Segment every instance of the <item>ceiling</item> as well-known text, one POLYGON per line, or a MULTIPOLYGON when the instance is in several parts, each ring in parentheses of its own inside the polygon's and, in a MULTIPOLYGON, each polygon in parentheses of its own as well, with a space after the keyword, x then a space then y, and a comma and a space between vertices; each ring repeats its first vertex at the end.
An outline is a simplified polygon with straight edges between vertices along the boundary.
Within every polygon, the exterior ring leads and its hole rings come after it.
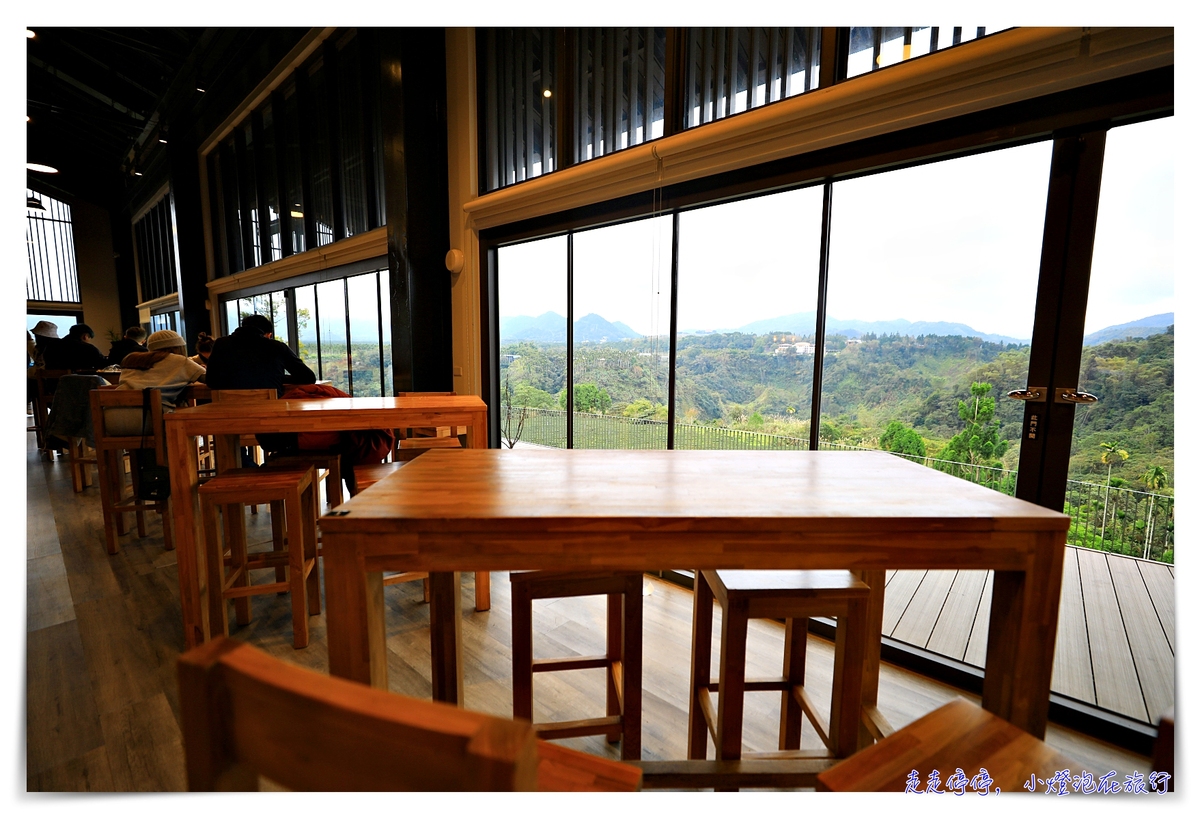
POLYGON ((132 168, 122 167, 134 146, 170 136, 158 128, 164 99, 186 82, 195 98, 203 95, 195 89, 197 72, 193 66, 194 55, 205 38, 205 28, 36 28, 34 38, 27 40, 27 160, 59 168, 59 175, 30 174, 59 190, 96 201, 107 201, 125 189, 123 180, 132 175, 132 168))

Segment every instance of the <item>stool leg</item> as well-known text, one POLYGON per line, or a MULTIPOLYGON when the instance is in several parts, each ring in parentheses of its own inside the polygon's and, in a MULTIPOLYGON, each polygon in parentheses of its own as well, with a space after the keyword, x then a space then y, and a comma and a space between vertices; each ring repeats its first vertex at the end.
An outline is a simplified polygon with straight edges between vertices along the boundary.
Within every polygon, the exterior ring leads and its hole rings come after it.
POLYGON ((532 599, 529 589, 523 584, 513 583, 511 601, 512 609, 512 650, 513 672, 513 717, 532 721, 532 641, 533 637, 532 618, 532 599))
POLYGON ((741 758, 741 741, 744 703, 746 648, 748 625, 748 615, 744 605, 730 603, 723 608, 719 681, 718 721, 716 729, 717 760, 737 760, 741 758))
MULTIPOLYGON (((226 528, 227 534, 231 534, 228 541, 232 559, 232 566, 235 570, 241 568, 231 587, 245 587, 251 585, 249 571, 246 567, 248 558, 244 518, 244 506, 240 504, 230 504, 225 506, 227 524, 226 528)), ((249 597, 241 596, 234 599, 235 618, 238 625, 243 626, 250 624, 252 617, 249 597)))
MULTIPOLYGON (((878 694, 884 600, 885 596, 886 574, 885 570, 864 570, 855 572, 870 588, 866 612, 866 650, 863 673, 862 704, 864 708, 877 706, 878 694)), ((874 737, 865 724, 861 724, 859 732, 859 749, 864 748, 874 743, 874 737)))
POLYGON ((160 512, 164 543, 164 550, 171 551, 175 549, 173 537, 171 500, 168 498, 161 503, 160 512))
MULTIPOLYGON (((270 505, 272 536, 272 550, 276 553, 283 552, 286 548, 284 527, 285 511, 283 501, 272 501, 270 505)), ((287 582, 286 566, 278 565, 275 569, 275 582, 287 582)))
POLYGON ((479 612, 490 610, 490 572, 485 571, 481 572, 476 571, 474 575, 475 581, 475 610, 479 612))
POLYGON ((220 528, 217 522, 217 512, 225 510, 210 498, 201 496, 201 510, 204 532, 204 546, 207 563, 209 616, 210 632, 214 635, 228 635, 228 620, 227 607, 223 591, 226 574, 223 555, 224 547, 219 534, 220 528))
POLYGON ((103 525, 105 533, 106 549, 108 554, 118 554, 118 548, 113 506, 120 499, 119 492, 119 484, 115 483, 116 467, 114 460, 115 452, 111 450, 101 450, 97 454, 103 525))
POLYGON ((699 569, 694 574, 694 591, 691 680, 689 705, 688 759, 704 759, 707 753, 708 741, 708 728, 699 700, 700 690, 709 686, 711 679, 712 638, 713 607, 714 603, 712 591, 699 569))
MULTIPOLYGON (((622 661, 623 633, 622 594, 606 594, 607 614, 606 639, 606 656, 608 663, 606 671, 606 716, 619 716, 622 712, 622 691, 618 689, 618 678, 623 678, 627 670, 622 661)), ((611 728, 604 736, 610 744, 615 743, 621 739, 624 725, 611 728)))
POLYGON ((622 760, 641 760, 642 674, 642 634, 643 630, 642 575, 630 577, 624 594, 623 639, 622 649, 623 657, 623 727, 622 760))
POLYGON ((293 626, 293 644, 296 649, 307 647, 309 640, 307 589, 304 568, 306 545, 304 536, 305 518, 311 518, 311 508, 301 500, 301 492, 295 491, 285 503, 286 527, 289 543, 288 551, 289 559, 289 580, 293 626))
POLYGON ((856 752, 861 722, 863 670, 867 651, 867 614, 868 602, 864 600, 850 600, 847 604, 846 615, 838 618, 837 625, 829 731, 836 757, 847 757, 856 752))
POLYGON ((306 592, 309 615, 319 615, 321 611, 319 561, 317 557, 317 507, 319 500, 319 485, 314 481, 305 492, 305 505, 303 509, 304 529, 303 552, 306 567, 311 562, 311 566, 306 577, 306 592))
POLYGON ((804 684, 805 674, 808 621, 806 617, 799 619, 787 619, 785 626, 785 642, 783 664, 783 675, 789 686, 782 692, 779 737, 779 750, 800 749, 803 711, 793 694, 793 689, 804 684))

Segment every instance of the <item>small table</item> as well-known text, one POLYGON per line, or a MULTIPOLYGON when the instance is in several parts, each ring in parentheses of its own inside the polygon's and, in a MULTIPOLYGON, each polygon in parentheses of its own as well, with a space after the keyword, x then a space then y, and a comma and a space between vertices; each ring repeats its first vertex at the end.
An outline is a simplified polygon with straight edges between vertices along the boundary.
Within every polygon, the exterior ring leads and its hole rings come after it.
MULTIPOLYGON (((436 572, 532 569, 646 571, 678 568, 852 569, 881 576, 885 569, 995 569, 983 696, 984 707, 1040 738, 1045 733, 1068 517, 882 452, 628 451, 529 449, 430 452, 340 507, 341 516, 322 518, 330 673, 383 688, 388 685, 381 572, 398 568, 436 572)), ((434 698, 462 704, 461 607, 455 584, 448 578, 433 584, 431 606, 434 698)))
MULTIPOLYGON (((188 649, 209 640, 206 566, 200 543, 202 534, 198 503, 197 448, 194 438, 213 434, 218 450, 217 462, 230 462, 240 435, 276 432, 336 431, 362 429, 392 429, 416 426, 467 426, 467 447, 487 447, 487 407, 478 396, 434 395, 430 396, 343 398, 212 403, 175 410, 165 418, 167 447, 171 480, 171 507, 178 566, 185 645, 188 649)), ((476 605, 482 610, 489 605, 486 579, 476 588, 476 605)), ((431 577, 431 584, 437 585, 438 578, 431 577)))

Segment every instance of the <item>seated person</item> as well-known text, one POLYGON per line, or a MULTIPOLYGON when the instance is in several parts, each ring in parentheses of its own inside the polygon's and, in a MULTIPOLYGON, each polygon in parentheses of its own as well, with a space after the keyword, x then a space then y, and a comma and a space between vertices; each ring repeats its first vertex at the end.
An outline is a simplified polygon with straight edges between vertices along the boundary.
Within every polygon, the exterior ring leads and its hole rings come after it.
POLYGON ((147 333, 145 329, 140 326, 132 326, 125 330, 124 337, 111 345, 107 361, 107 366, 120 366, 121 362, 125 356, 133 352, 146 352, 147 348, 144 343, 147 333))
MULTIPOLYGON (((122 373, 116 389, 136 389, 157 388, 161 390, 161 397, 165 412, 173 409, 180 394, 188 384, 205 381, 205 369, 188 358, 184 339, 172 330, 160 330, 150 335, 147 343, 148 351, 130 353, 121 361, 122 373)), ((141 433, 143 409, 107 409, 106 421, 109 433, 119 435, 135 435, 141 433)))
POLYGON ((215 339, 207 333, 202 331, 198 334, 195 345, 197 353, 189 359, 202 366, 207 367, 209 356, 215 343, 215 339))
POLYGON ((45 348, 43 355, 47 370, 71 370, 75 372, 93 372, 106 366, 105 356, 91 343, 94 333, 90 326, 80 323, 72 326, 66 337, 45 348))
POLYGON ((256 314, 247 316, 242 321, 241 326, 230 335, 215 340, 208 359, 206 384, 212 389, 253 389, 274 388, 281 397, 287 384, 313 384, 317 379, 315 374, 286 344, 273 339, 273 325, 268 317, 256 314))

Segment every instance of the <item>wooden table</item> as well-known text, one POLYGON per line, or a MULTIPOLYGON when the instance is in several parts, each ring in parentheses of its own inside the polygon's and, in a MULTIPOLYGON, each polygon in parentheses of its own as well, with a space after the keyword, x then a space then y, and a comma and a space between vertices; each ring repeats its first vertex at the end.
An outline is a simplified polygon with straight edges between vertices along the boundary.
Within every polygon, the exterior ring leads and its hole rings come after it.
MULTIPOLYGON (((177 555, 185 644, 188 649, 210 639, 206 600, 207 582, 203 549, 198 547, 203 531, 198 509, 197 447, 194 438, 213 434, 218 448, 218 463, 231 461, 239 435, 274 432, 336 431, 362 429, 392 429, 417 426, 467 426, 467 446, 487 447, 487 408, 478 396, 413 396, 378 398, 322 398, 318 399, 211 403, 177 410, 166 416, 166 437, 171 479, 171 506, 177 555)), ((487 590, 477 589, 477 606, 487 590)), ((435 587, 441 578, 430 578, 435 587)))
MULTIPOLYGON (((995 569, 983 695, 984 707, 1040 738, 1045 732, 1068 517, 882 452, 614 451, 520 449, 429 453, 340 507, 347 515, 322 519, 330 673, 387 688, 387 668, 381 572, 399 567, 432 571, 544 569, 662 570, 683 568, 850 569, 881 574, 886 569, 995 569)), ((434 697, 462 703, 460 602, 452 579, 433 584, 434 697)))

